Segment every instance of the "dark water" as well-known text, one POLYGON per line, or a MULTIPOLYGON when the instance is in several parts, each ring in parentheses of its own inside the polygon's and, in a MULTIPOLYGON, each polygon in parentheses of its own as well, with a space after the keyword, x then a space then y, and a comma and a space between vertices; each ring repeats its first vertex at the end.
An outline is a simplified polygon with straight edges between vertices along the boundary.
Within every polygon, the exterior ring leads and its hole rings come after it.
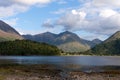
POLYGON ((7 63, 15 64, 76 64, 81 65, 85 66, 83 65, 90 66, 120 66, 120 57, 118 56, 0 56, 0 64, 9 64, 7 63))
POLYGON ((42 64, 46 64, 55 65, 60 68, 68 69, 72 69, 75 70, 75 69, 79 70, 81 69, 85 71, 85 70, 89 71, 87 70, 92 70, 94 67, 94 70, 101 70, 97 67, 96 66, 104 67, 107 66, 115 66, 113 67, 118 66, 116 67, 120 66, 120 57, 118 56, 0 56, 0 64, 20 64, 29 65, 42 64))

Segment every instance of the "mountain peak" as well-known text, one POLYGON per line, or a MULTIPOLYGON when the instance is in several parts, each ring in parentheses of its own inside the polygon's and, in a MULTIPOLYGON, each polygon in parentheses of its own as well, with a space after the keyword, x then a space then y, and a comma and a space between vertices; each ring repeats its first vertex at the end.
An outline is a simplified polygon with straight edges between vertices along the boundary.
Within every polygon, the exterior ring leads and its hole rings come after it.
POLYGON ((68 35, 68 36, 72 35, 76 36, 74 35, 78 36, 76 34, 69 31, 67 31, 60 33, 59 36, 63 36, 68 35))
POLYGON ((69 31, 66 31, 61 33, 68 34, 75 34, 69 31))
POLYGON ((55 34, 50 32, 46 32, 41 34, 30 36, 22 36, 26 39, 28 39, 33 40, 39 42, 43 42, 54 45, 66 52, 80 52, 90 49, 90 47, 96 46, 94 45, 97 44, 92 42, 92 41, 85 40, 81 38, 76 34, 72 32, 68 31, 63 32, 58 34, 55 34))
POLYGON ((96 39, 91 40, 93 41, 102 41, 100 39, 96 38, 96 39))
POLYGON ((63 32, 66 33, 71 33, 73 32, 67 31, 63 32))
POLYGON ((118 31, 114 34, 120 34, 120 31, 118 31))
POLYGON ((92 40, 92 42, 98 44, 102 42, 100 39, 96 38, 97 39, 92 40))
POLYGON ((113 41, 119 39, 120 39, 120 31, 118 31, 115 33, 104 42, 107 42, 113 41))
POLYGON ((55 34, 53 33, 48 31, 43 33, 41 34, 55 34))

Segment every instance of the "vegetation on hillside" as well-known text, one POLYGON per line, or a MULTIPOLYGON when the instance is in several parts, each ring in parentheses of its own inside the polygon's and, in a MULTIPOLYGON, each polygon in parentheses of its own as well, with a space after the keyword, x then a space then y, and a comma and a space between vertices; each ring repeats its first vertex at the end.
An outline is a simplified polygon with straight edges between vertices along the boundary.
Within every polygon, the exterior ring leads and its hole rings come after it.
POLYGON ((39 42, 43 42, 57 46, 57 47, 65 52, 65 53, 70 52, 70 53, 77 52, 82 52, 86 51, 92 47, 93 47, 97 44, 101 43, 101 40, 96 39, 92 41, 87 40, 80 38, 77 34, 67 31, 63 32, 59 34, 55 34, 50 32, 47 32, 35 35, 23 35, 24 38, 30 40, 39 42))
POLYGON ((28 40, 16 40, 14 41, 1 42, 0 45, 0 55, 59 55, 60 54, 60 50, 56 47, 51 45, 49 45, 45 43, 40 43, 28 40))
POLYGON ((107 42, 104 43, 103 41, 103 43, 96 46, 90 50, 86 52, 85 53, 85 54, 98 55, 120 55, 120 39, 117 39, 112 41, 105 43, 107 42))
POLYGON ((70 53, 75 54, 75 53, 87 51, 87 50, 91 48, 87 45, 83 45, 78 42, 74 42, 76 41, 72 42, 71 42, 63 44, 58 46, 58 48, 62 50, 66 53, 70 53))

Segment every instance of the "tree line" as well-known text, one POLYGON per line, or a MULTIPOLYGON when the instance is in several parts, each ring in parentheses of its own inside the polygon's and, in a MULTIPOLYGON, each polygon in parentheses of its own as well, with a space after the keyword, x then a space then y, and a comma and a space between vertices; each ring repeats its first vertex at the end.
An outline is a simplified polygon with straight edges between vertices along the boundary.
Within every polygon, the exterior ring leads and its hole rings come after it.
POLYGON ((55 46, 44 43, 39 43, 34 41, 26 40, 17 40, 13 41, 10 41, 0 42, 0 55, 60 55, 60 53, 61 51, 55 46))

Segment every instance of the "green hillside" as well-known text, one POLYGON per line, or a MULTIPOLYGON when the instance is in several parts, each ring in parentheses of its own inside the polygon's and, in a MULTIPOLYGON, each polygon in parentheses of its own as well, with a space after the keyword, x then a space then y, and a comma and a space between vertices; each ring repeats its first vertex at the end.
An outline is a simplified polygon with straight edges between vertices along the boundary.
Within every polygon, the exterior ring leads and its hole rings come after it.
POLYGON ((90 46, 86 45, 83 45, 78 42, 71 42, 63 44, 62 44, 57 47, 60 49, 61 49, 65 52, 83 52, 88 50, 89 48, 90 50, 90 46))
POLYGON ((120 55, 120 39, 118 39, 108 42, 103 43, 96 46, 90 50, 85 53, 86 54, 100 55, 120 55))
POLYGON ((45 43, 40 43, 32 41, 26 40, 14 40, 16 41, 12 41, 2 42, 0 44, 0 55, 59 55, 60 54, 60 50, 56 47, 51 45, 49 45, 45 43))
POLYGON ((115 33, 106 40, 104 41, 105 43, 108 42, 115 40, 120 39, 120 31, 118 31, 115 33))

